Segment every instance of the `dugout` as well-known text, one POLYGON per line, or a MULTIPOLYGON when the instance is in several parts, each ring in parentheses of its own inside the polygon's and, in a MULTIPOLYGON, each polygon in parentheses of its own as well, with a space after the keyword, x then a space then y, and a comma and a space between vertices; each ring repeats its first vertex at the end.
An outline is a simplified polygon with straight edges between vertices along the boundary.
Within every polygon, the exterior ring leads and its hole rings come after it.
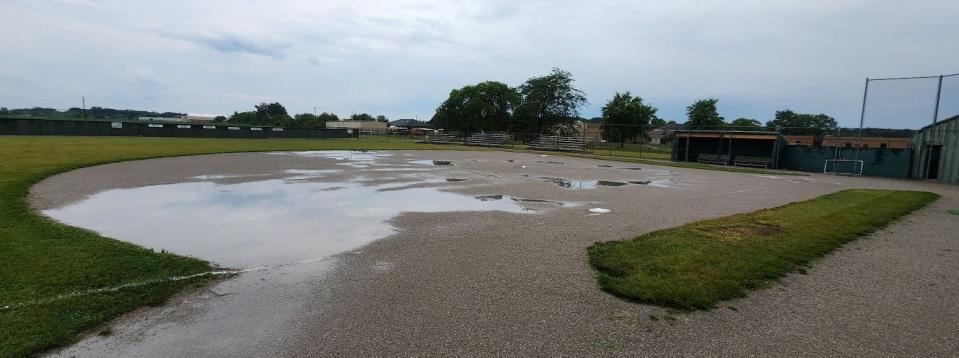
POLYGON ((923 179, 933 179, 948 183, 959 183, 959 116, 955 116, 937 122, 919 130, 912 140, 914 163, 912 170, 912 178, 923 179))
POLYGON ((674 134, 671 159, 675 161, 707 163, 711 164, 773 168, 779 168, 781 154, 786 142, 783 136, 777 132, 751 131, 697 130, 676 130, 674 134))

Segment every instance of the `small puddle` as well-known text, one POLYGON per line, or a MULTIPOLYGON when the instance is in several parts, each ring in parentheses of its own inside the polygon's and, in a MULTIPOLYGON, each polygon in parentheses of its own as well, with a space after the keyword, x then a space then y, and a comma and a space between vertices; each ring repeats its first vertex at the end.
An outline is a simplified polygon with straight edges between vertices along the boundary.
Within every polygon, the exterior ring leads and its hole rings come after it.
POLYGON ((369 151, 301 151, 299 152, 273 152, 269 154, 278 155, 292 155, 306 157, 332 159, 341 162, 336 164, 356 168, 367 168, 378 160, 391 157, 395 154, 369 151))
MULTIPOLYGON (((404 212, 501 211, 515 213, 529 213, 530 206, 516 200, 493 200, 496 196, 477 197, 444 191, 437 187, 414 187, 425 182, 445 182, 446 178, 419 178, 400 183, 369 185, 355 181, 335 182, 289 181, 275 179, 220 185, 208 181, 171 184, 103 191, 81 201, 58 209, 45 210, 44 214, 64 223, 93 230, 107 236, 152 248, 205 259, 227 267, 242 268, 285 263, 328 256, 353 249, 392 234, 397 230, 387 222, 404 212)), ((326 174, 312 171, 304 174, 326 174)))
POLYGON ((597 180, 597 185, 602 186, 623 186, 627 184, 627 183, 615 181, 599 180, 598 182, 597 180))
POLYGON ((540 178, 555 184, 561 187, 569 189, 594 189, 601 186, 606 186, 615 187, 624 186, 628 184, 637 184, 637 181, 624 182, 605 180, 579 180, 563 178, 543 177, 540 178))
POLYGON ((442 160, 413 160, 408 163, 420 165, 439 166, 450 166, 454 164, 450 161, 442 160))

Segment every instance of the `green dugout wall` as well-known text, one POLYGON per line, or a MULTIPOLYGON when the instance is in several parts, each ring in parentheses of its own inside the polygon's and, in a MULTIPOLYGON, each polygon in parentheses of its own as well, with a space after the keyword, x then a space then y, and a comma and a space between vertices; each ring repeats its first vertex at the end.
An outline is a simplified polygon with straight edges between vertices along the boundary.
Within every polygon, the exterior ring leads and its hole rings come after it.
MULTIPOLYGON (((875 149, 865 148, 859 150, 858 159, 863 161, 862 175, 900 178, 910 178, 910 167, 914 152, 910 149, 875 149)), ((782 162, 782 169, 822 173, 827 160, 836 158, 836 147, 822 147, 799 145, 789 145, 783 149, 782 162)), ((841 147, 839 151, 839 158, 846 159, 855 159, 857 155, 856 148, 841 147)), ((851 163, 840 164, 850 166, 839 168, 844 171, 854 171, 851 163)))
POLYGON ((236 124, 218 123, 153 122, 137 121, 83 120, 61 120, 14 117, 0 117, 0 135, 49 135, 72 136, 127 136, 225 138, 350 138, 358 136, 358 131, 346 129, 307 129, 241 125, 236 124))

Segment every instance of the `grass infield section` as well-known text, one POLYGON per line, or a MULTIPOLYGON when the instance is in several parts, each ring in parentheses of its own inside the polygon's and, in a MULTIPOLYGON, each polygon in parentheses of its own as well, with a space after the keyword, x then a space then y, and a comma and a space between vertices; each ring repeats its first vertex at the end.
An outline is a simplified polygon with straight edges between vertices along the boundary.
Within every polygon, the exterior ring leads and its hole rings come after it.
POLYGON ((631 240, 599 243, 588 248, 589 261, 603 290, 627 300, 691 310, 713 308, 718 301, 745 296, 749 291, 761 288, 795 270, 800 270, 814 260, 853 240, 882 228, 901 217, 936 200, 940 196, 928 192, 881 190, 845 190, 810 200, 759 211, 692 223, 679 227, 647 233, 631 240))
POLYGON ((27 196, 31 185, 48 176, 81 167, 117 161, 167 156, 229 152, 286 150, 363 149, 459 149, 452 146, 441 147, 411 143, 360 142, 353 140, 325 139, 210 139, 188 138, 5 136, 0 138, 0 357, 20 357, 74 341, 79 333, 97 326, 119 315, 141 306, 161 304, 174 293, 202 279, 158 283, 62 299, 51 302, 3 308, 9 306, 78 292, 115 287, 125 284, 205 272, 212 269, 207 262, 197 259, 160 253, 131 244, 103 237, 88 231, 59 224, 35 213, 28 207, 27 196))

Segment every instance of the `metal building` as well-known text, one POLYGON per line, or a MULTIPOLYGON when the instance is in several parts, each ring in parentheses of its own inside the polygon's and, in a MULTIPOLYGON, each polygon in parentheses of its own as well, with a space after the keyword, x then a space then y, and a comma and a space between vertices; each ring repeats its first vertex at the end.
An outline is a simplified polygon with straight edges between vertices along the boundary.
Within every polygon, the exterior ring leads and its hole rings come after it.
POLYGON ((959 115, 957 115, 920 129, 918 133, 913 137, 912 143, 914 150, 913 170, 912 174, 913 178, 924 179, 933 179, 949 183, 959 183, 959 115))

